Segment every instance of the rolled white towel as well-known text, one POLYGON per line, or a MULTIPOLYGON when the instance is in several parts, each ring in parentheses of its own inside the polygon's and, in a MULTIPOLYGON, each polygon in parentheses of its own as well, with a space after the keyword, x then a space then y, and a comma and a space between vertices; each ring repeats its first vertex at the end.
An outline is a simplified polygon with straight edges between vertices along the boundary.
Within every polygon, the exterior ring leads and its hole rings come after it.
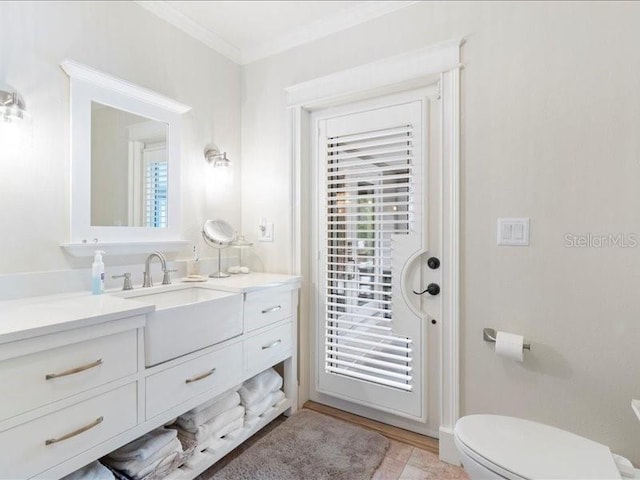
POLYGON ((200 426, 228 410, 240 405, 240 395, 235 391, 231 391, 219 396, 208 402, 178 417, 175 423, 188 432, 195 433, 200 426))
POLYGON ((131 460, 145 461, 150 457, 154 455, 176 437, 176 431, 171 428, 163 428, 161 427, 149 432, 120 448, 110 453, 106 458, 120 462, 131 460))
POLYGON ((189 439, 194 440, 199 444, 211 438, 214 434, 238 419, 243 419, 245 411, 244 406, 237 406, 217 416, 208 422, 199 427, 195 433, 180 429, 180 434, 189 439))
POLYGON ((268 410, 273 406, 285 398, 285 394, 280 389, 278 391, 268 394, 263 400, 251 405, 246 405, 246 414, 247 418, 252 418, 260 416, 268 410))
POLYGON ((98 461, 95 461, 82 468, 64 477, 60 480, 114 480, 114 476, 112 472, 98 461))
POLYGON ((103 460, 105 463, 130 477, 144 477, 141 473, 149 470, 149 467, 158 465, 169 456, 175 457, 174 452, 177 450, 182 453, 182 445, 176 436, 170 442, 153 455, 144 460, 137 460, 137 459, 121 461, 116 461, 108 457, 103 460))
POLYGON ((267 395, 280 389, 283 384, 283 378, 272 368, 261 373, 246 381, 238 391, 241 397, 243 405, 249 405, 254 404, 264 399, 267 395))

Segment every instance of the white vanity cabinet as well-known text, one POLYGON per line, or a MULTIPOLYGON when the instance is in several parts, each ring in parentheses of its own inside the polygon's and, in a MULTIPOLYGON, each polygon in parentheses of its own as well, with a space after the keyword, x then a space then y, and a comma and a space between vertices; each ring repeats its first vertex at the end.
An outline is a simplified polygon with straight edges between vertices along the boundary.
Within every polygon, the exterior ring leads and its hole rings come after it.
POLYGON ((97 449, 121 433, 135 428, 139 424, 138 403, 139 376, 143 365, 141 347, 145 315, 129 316, 131 312, 115 308, 100 308, 97 301, 91 301, 111 321, 96 325, 87 325, 92 320, 82 316, 74 319, 74 313, 69 311, 70 322, 40 326, 47 321, 42 318, 32 318, 39 327, 33 328, 36 336, 10 341, 13 336, 23 337, 19 331, 1 332, 0 341, 6 340, 0 347, 0 381, 3 385, 0 403, 0 479, 27 479, 42 473, 77 456, 81 452, 97 449), (36 333, 47 331, 47 327, 62 330, 42 335, 36 333))
POLYGON ((115 295, 66 297, 58 300, 35 299, 15 305, 0 304, 0 381, 3 385, 0 403, 0 479, 53 479, 63 477, 221 393, 235 387, 254 375, 277 364, 283 364, 285 399, 262 416, 247 422, 242 430, 203 447, 182 467, 170 476, 169 480, 185 480, 194 478, 281 413, 297 409, 296 337, 299 278, 281 275, 251 274, 231 278, 211 280, 201 287, 225 293, 224 298, 234 299, 224 317, 239 325, 234 332, 198 338, 189 352, 179 351, 180 356, 150 367, 145 367, 145 350, 148 319, 153 317, 155 307, 137 299, 128 299, 115 295))

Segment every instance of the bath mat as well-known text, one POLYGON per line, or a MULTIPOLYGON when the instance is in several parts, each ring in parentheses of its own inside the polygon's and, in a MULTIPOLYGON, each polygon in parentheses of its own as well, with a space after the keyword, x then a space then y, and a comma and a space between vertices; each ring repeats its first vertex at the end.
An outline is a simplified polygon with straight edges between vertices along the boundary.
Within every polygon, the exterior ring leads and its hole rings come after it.
POLYGON ((308 410, 301 410, 274 429, 208 479, 213 480, 369 480, 383 459, 390 442, 382 435, 342 421, 308 410))

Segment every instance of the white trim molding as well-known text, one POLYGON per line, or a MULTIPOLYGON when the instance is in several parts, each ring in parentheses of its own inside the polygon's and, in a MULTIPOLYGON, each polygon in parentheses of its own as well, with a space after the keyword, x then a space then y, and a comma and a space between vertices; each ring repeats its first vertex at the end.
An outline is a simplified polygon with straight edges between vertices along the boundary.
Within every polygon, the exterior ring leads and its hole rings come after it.
POLYGON ((417 3, 416 1, 376 1, 374 2, 361 2, 357 5, 347 10, 338 12, 330 16, 306 25, 302 25, 290 31, 265 42, 259 42, 242 49, 242 64, 247 64, 285 51, 358 25, 417 3))
POLYGON ((278 36, 265 40, 258 40, 244 47, 233 45, 208 28, 202 25, 198 21, 183 13, 168 1, 154 1, 136 0, 135 3, 217 52, 238 64, 245 65, 269 56, 277 54, 358 25, 417 3, 417 1, 391 1, 359 2, 354 6, 348 9, 343 9, 316 21, 293 28, 278 36))
POLYGON ((70 78, 90 83, 98 87, 109 89, 119 94, 130 97, 135 99, 177 114, 184 114, 192 108, 161 94, 155 92, 122 79, 105 73, 70 59, 65 59, 60 64, 61 68, 65 71, 70 78))
POLYGON ((154 14, 161 19, 181 30, 196 40, 215 51, 221 54, 237 64, 242 64, 242 53, 239 48, 229 43, 222 38, 189 17, 185 15, 167 2, 154 0, 155 1, 135 1, 138 5, 154 14))
MULTIPOLYGON (((384 93, 418 88, 433 83, 433 75, 439 75, 442 101, 442 194, 443 216, 442 226, 443 306, 441 355, 442 365, 440 390, 441 394, 440 429, 440 458, 448 463, 460 464, 453 440, 453 430, 459 415, 459 286, 460 270, 459 255, 460 189, 460 50, 465 40, 457 39, 415 51, 406 53, 291 86, 285 89, 289 111, 289 151, 292 176, 290 190, 292 208, 291 217, 293 221, 290 244, 294 249, 291 268, 293 273, 309 274, 309 266, 303 262, 306 240, 304 234, 305 217, 303 192, 309 179, 307 164, 310 148, 309 119, 313 110, 378 96, 384 93)), ((300 306, 303 317, 312 318, 313 312, 312 286, 307 282, 303 287, 300 306)), ((301 329, 300 344, 306 343, 314 352, 314 347, 305 330, 301 329)), ((309 385, 301 385, 300 401, 304 401, 306 392, 302 389, 309 385)))
POLYGON ((366 64, 301 83, 285 88, 288 106, 303 106, 303 108, 314 108, 365 92, 372 92, 393 85, 400 85, 456 68, 460 65, 460 50, 463 40, 457 39, 414 51, 405 53, 374 62, 366 64))

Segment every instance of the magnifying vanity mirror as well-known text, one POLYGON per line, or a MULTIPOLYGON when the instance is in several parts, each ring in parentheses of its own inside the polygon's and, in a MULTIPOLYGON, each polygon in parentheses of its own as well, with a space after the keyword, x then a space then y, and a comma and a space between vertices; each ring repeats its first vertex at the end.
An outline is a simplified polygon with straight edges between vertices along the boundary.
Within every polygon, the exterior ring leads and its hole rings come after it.
POLYGON ((218 250, 218 271, 210 275, 211 278, 222 278, 229 277, 229 274, 222 271, 221 264, 221 250, 230 246, 231 243, 235 241, 236 237, 236 233, 229 223, 223 220, 209 220, 204 224, 203 231, 203 238, 208 245, 218 250))
POLYGON ((96 246, 112 254, 146 253, 154 250, 177 251, 187 243, 181 237, 180 184, 180 138, 181 116, 191 108, 160 94, 67 59, 61 65, 70 78, 71 96, 71 209, 69 242, 61 245, 72 255, 91 255, 96 246))

